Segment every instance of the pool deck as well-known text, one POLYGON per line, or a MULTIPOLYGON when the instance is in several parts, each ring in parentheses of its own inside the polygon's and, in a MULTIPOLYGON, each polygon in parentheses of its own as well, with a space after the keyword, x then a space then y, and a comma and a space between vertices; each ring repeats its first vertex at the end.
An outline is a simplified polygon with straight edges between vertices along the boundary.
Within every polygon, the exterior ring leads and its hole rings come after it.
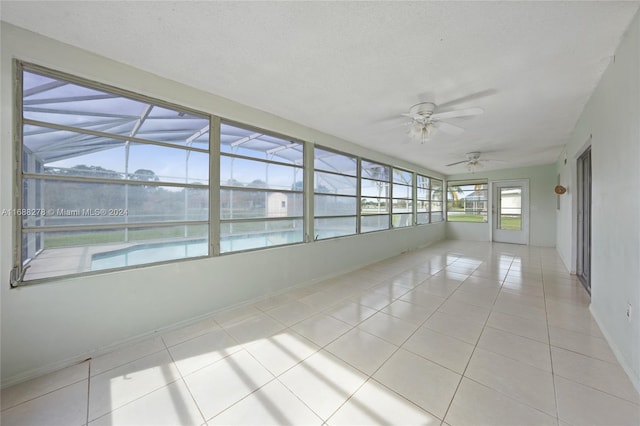
POLYGON ((90 272, 91 271, 92 255, 130 247, 140 244, 140 242, 133 243, 119 243, 102 245, 45 249, 38 254, 29 264, 29 268, 25 274, 25 280, 28 281, 59 276, 90 272))

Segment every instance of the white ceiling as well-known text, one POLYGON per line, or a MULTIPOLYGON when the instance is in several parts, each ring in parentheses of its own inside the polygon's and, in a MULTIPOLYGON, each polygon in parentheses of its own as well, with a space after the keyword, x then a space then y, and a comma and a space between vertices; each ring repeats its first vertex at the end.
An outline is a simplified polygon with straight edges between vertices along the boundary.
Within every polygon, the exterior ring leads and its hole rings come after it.
POLYGON ((551 2, 193 2, 59 1, 27 2, 2 0, 0 12, 2 20, 58 40, 277 115, 370 148, 446 174, 465 172, 465 165, 445 167, 448 163, 462 160, 467 151, 481 151, 487 157, 506 161, 486 163, 485 170, 554 163, 639 6, 639 1, 551 2), (484 109, 484 115, 448 120, 467 129, 460 137, 439 133, 425 145, 409 141, 401 114, 420 101, 439 103, 441 111, 477 106, 484 109))

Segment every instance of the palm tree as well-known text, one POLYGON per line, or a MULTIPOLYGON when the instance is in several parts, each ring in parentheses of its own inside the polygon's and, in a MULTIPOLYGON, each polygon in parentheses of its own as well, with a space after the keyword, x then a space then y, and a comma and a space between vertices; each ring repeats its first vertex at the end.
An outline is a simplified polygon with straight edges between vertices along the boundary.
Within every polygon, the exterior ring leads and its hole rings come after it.
POLYGON ((448 193, 455 203, 459 202, 459 197, 460 195, 464 195, 464 191, 461 186, 453 185, 454 186, 448 185, 447 184, 448 192, 448 193))

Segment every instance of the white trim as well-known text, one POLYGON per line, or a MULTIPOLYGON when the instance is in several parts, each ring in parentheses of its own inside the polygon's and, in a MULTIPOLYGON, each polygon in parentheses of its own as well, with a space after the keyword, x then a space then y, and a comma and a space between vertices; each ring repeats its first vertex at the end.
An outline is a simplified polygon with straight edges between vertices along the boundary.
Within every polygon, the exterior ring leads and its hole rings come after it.
POLYGON ((571 249, 570 258, 569 269, 572 274, 577 274, 577 256, 578 249, 577 244, 578 222, 578 204, 577 189, 578 185, 577 168, 577 164, 578 158, 592 146, 592 134, 590 134, 581 147, 576 152, 571 161, 570 168, 570 183, 569 191, 572 191, 571 198, 571 203, 570 207, 571 211, 571 249))
POLYGON ((636 375, 632 367, 628 363, 626 359, 622 354, 614 343, 615 341, 608 333, 602 322, 599 319, 596 313, 592 308, 593 304, 590 304, 589 309, 591 314, 598 326, 608 344, 610 348, 614 354, 618 362, 629 378, 636 390, 640 395, 640 377, 636 375))
POLYGON ((520 179, 511 179, 490 181, 490 187, 489 200, 491 203, 491 213, 488 212, 490 229, 490 241, 495 242, 510 242, 508 241, 495 241, 496 231, 495 227, 496 223, 496 214, 494 214, 494 208, 496 204, 497 191, 495 191, 496 186, 508 185, 521 186, 522 188, 522 202, 521 206, 522 222, 522 229, 521 231, 525 241, 515 242, 512 243, 518 244, 529 245, 530 239, 530 225, 531 217, 530 213, 531 209, 530 194, 530 179, 526 178, 520 179))

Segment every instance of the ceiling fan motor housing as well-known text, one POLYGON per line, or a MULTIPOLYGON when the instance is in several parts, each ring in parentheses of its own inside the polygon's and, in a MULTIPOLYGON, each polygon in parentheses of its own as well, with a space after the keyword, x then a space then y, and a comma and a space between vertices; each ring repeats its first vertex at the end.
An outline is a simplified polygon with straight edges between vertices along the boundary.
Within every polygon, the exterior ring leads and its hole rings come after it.
POLYGON ((415 105, 411 107, 409 113, 418 115, 426 117, 430 117, 434 112, 436 108, 435 104, 431 102, 424 102, 415 105))
POLYGON ((477 161, 479 158, 481 154, 480 152, 470 152, 465 154, 467 158, 468 161, 477 161))

